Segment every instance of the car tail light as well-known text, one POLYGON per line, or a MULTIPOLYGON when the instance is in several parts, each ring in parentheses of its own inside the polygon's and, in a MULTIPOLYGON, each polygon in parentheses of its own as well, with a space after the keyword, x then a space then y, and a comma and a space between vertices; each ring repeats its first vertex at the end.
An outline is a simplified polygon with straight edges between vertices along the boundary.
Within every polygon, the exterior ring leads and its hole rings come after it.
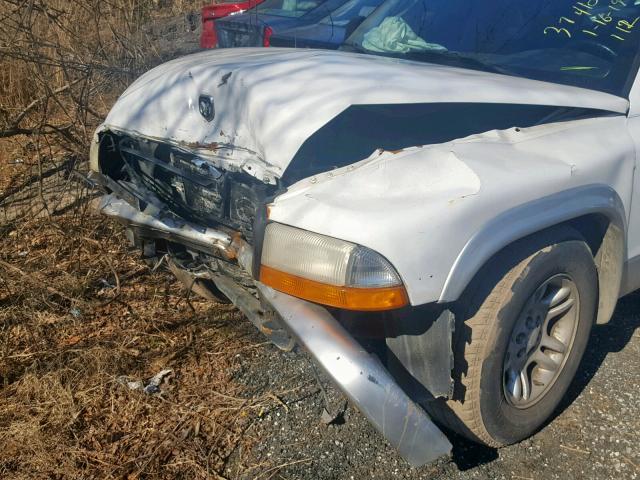
POLYGON ((200 38, 200 47, 204 49, 209 49, 217 47, 217 34, 215 29, 215 25, 213 20, 208 20, 203 22, 202 26, 203 26, 200 38))
POLYGON ((270 41, 271 37, 273 34, 273 30, 270 26, 266 26, 264 30, 263 41, 263 46, 266 47, 270 47, 270 41))
POLYGON ((215 16, 215 11, 211 5, 201 8, 202 30, 200 36, 200 47, 204 49, 213 48, 217 47, 217 37, 214 24, 215 16))

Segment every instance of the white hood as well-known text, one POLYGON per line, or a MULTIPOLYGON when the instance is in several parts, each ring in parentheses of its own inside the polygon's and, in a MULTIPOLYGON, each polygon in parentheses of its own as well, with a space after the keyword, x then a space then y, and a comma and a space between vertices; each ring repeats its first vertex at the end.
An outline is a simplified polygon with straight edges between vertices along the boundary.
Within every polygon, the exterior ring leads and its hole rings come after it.
POLYGON ((600 92, 508 76, 437 65, 335 51, 254 48, 208 51, 174 60, 150 71, 137 80, 120 98, 106 119, 104 128, 125 131, 204 149, 233 145, 234 149, 226 154, 228 162, 266 180, 280 177, 301 146, 313 133, 351 105, 365 104, 450 103, 484 103, 549 105, 595 109, 626 113, 628 100, 600 92), (198 99, 201 94, 213 97, 215 105, 215 119, 210 123, 199 114, 198 99))

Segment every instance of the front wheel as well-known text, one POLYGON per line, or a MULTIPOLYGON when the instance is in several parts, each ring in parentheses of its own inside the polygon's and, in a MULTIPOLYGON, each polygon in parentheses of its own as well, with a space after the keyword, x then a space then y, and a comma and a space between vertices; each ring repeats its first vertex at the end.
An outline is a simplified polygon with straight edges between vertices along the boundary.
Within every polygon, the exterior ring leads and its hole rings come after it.
POLYGON ((454 375, 455 385, 453 398, 448 401, 439 401, 428 407, 435 418, 457 432, 475 441, 496 447, 517 442, 533 434, 549 419, 567 391, 582 358, 596 314, 598 299, 598 278, 591 250, 578 233, 570 229, 564 229, 551 234, 519 242, 498 256, 479 276, 475 283, 475 292, 464 298, 469 312, 459 314, 454 349, 455 360, 454 375))

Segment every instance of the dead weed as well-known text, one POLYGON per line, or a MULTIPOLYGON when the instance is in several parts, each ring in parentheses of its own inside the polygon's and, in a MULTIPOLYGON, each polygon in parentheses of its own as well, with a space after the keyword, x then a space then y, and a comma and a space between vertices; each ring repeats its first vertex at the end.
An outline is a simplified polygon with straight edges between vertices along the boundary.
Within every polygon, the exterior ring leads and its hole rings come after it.
POLYGON ((90 214, 61 216, 54 222, 43 219, 27 222, 0 238, 0 472, 1 478, 221 478, 230 454, 241 445, 250 445, 254 440, 247 430, 258 415, 279 405, 272 395, 252 399, 232 380, 238 368, 237 353, 260 340, 237 311, 229 306, 216 305, 191 297, 166 272, 153 272, 124 247, 125 241, 120 228, 90 214), (160 396, 130 390, 117 379, 123 375, 144 380, 166 367, 174 371, 164 382, 160 396))

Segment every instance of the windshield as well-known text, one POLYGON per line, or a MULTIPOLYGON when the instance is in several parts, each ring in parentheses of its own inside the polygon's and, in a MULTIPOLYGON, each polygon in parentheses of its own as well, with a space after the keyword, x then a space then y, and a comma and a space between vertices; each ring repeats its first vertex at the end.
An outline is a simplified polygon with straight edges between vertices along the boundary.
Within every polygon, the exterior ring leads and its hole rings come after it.
POLYGON ((256 11, 259 13, 283 17, 300 17, 312 10, 323 4, 327 0, 267 0, 256 7, 256 11))
POLYGON ((599 90, 627 97, 636 72, 640 40, 640 0, 585 0, 579 1, 557 0, 387 0, 346 40, 345 47, 366 53, 395 56, 412 60, 456 65, 599 90))
POLYGON ((333 25, 343 27, 348 25, 355 20, 362 20, 370 15, 382 2, 382 0, 349 0, 344 4, 329 15, 322 19, 319 23, 327 25, 333 25))

